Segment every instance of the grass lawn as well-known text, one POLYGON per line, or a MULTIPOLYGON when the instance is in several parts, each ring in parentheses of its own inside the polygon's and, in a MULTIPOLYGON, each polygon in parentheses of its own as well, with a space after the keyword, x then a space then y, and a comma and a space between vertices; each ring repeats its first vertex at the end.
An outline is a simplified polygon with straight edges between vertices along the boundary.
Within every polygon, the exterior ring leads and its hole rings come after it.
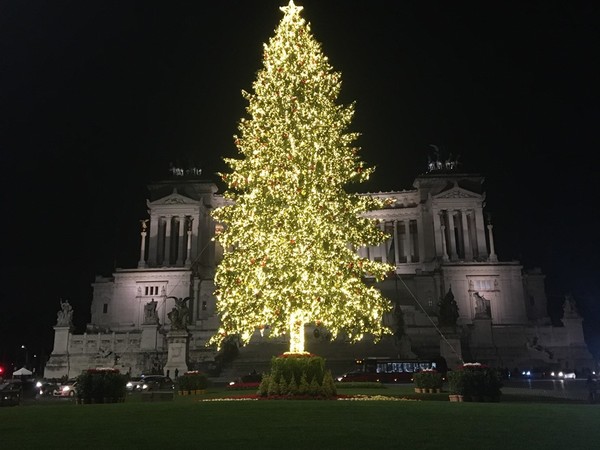
POLYGON ((54 448, 115 449, 193 448, 212 449, 394 449, 398 448, 439 449, 570 449, 596 449, 600 444, 600 405, 559 402, 555 400, 506 396, 501 403, 449 403, 446 394, 415 395, 410 387, 395 387, 388 389, 338 389, 338 394, 358 393, 413 398, 405 401, 331 401, 327 400, 205 401, 200 400, 254 392, 212 389, 202 396, 175 396, 174 401, 147 403, 134 395, 121 404, 78 405, 71 401, 51 402, 0 408, 0 449, 54 448))

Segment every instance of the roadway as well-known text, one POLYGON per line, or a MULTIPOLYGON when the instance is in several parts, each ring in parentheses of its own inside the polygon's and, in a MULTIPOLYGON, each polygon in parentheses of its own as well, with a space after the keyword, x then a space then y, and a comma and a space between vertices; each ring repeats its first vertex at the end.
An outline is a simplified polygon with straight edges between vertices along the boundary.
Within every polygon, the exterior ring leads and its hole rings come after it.
POLYGON ((527 391, 527 394, 581 400, 587 401, 588 397, 588 391, 586 383, 586 379, 569 379, 565 380, 543 379, 516 379, 512 378, 508 380, 503 380, 503 384, 502 393, 525 393, 522 391, 527 391))

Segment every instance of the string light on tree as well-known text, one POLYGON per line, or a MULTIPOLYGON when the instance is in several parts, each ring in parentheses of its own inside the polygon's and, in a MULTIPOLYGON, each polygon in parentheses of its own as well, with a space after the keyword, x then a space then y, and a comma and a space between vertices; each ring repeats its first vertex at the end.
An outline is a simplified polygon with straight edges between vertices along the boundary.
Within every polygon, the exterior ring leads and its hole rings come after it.
POLYGON ((382 207, 384 201, 345 192, 346 185, 366 181, 372 173, 358 157, 358 148, 353 144, 360 134, 348 131, 354 112, 354 105, 340 105, 336 103, 341 87, 341 74, 334 71, 311 32, 311 26, 299 15, 303 8, 290 1, 282 10, 284 15, 273 36, 264 47, 263 66, 253 84, 253 92, 241 92, 248 103, 246 116, 239 121, 239 135, 233 137, 240 159, 225 159, 232 172, 221 175, 228 187, 225 195, 231 202, 213 212, 213 217, 224 226, 216 238, 223 247, 224 255, 215 275, 217 308, 221 318, 221 328, 209 343, 220 345, 227 336, 238 335, 245 345, 256 331, 268 325, 271 338, 290 333, 290 353, 304 353, 304 324, 317 323, 328 329, 333 339, 343 330, 350 341, 357 341, 369 332, 377 339, 390 331, 382 325, 383 314, 391 309, 390 302, 375 288, 362 282, 366 275, 380 281, 392 269, 389 265, 359 257, 357 251, 361 246, 381 244, 387 237, 364 213, 382 207))

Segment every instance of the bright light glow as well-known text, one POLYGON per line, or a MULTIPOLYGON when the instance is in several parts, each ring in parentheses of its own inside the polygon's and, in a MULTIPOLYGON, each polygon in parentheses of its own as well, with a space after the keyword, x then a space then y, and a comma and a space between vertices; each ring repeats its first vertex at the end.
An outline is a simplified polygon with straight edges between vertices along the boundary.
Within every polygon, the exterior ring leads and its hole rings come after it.
POLYGON ((304 321, 306 320, 303 311, 294 311, 290 316, 289 326, 290 332, 290 353, 304 353, 304 321))

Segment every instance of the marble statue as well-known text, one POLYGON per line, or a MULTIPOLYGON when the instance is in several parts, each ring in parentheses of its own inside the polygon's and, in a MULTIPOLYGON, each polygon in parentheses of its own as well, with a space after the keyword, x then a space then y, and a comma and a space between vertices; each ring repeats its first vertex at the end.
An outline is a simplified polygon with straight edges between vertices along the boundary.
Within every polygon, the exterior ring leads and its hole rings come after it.
POLYGON ((490 318, 490 311, 489 300, 485 299, 482 295, 476 292, 474 293, 475 305, 475 316, 482 318, 490 318))
POLYGON ((57 321, 56 326, 72 326, 72 320, 73 310, 68 300, 64 301, 60 301, 61 310, 58 311, 57 316, 57 321))
POLYGON ((144 324, 154 324, 158 323, 158 317, 156 307, 157 309, 157 303, 154 299, 144 305, 144 324))

